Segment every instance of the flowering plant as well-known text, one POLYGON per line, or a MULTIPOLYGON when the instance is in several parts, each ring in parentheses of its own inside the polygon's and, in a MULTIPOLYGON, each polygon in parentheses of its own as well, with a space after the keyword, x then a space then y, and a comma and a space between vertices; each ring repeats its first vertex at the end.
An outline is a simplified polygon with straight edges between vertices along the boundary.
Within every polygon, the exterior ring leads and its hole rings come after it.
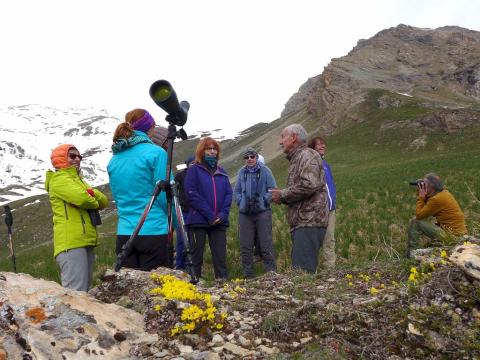
MULTIPOLYGON (((154 273, 150 277, 161 286, 150 290, 150 294, 162 296, 165 300, 174 300, 188 302, 187 306, 183 308, 179 320, 170 331, 171 336, 187 332, 194 332, 206 327, 215 330, 223 329, 224 321, 227 316, 227 313, 221 313, 214 305, 211 294, 199 292, 194 285, 179 279, 172 275, 161 275, 154 273)), ((158 304, 154 306, 155 310, 161 312, 163 308, 158 304)))

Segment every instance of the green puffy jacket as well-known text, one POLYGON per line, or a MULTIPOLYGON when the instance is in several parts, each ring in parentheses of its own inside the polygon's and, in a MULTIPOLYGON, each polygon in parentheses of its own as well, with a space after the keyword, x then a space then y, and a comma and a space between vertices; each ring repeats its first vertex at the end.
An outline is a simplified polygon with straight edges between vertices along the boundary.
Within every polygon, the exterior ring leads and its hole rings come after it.
POLYGON ((106 196, 98 190, 94 189, 94 198, 85 190, 91 187, 83 181, 78 174, 76 168, 73 166, 55 171, 47 171, 45 186, 49 194, 53 214, 54 236, 54 257, 66 250, 89 246, 98 246, 98 240, 96 228, 92 224, 87 209, 102 209, 108 205, 108 200, 106 196))

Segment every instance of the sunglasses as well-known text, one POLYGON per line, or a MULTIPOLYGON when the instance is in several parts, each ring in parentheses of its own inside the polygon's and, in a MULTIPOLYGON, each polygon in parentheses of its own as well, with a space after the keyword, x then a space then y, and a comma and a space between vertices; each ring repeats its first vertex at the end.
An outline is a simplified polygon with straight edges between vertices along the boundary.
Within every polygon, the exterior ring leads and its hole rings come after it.
POLYGON ((248 156, 244 156, 245 161, 246 160, 251 159, 255 159, 256 157, 256 155, 246 155, 248 156))
POLYGON ((217 148, 213 147, 209 147, 204 149, 207 151, 214 151, 218 152, 217 148))
POLYGON ((69 154, 68 155, 71 160, 75 160, 77 157, 81 162, 83 158, 82 156, 78 154, 71 153, 69 154))

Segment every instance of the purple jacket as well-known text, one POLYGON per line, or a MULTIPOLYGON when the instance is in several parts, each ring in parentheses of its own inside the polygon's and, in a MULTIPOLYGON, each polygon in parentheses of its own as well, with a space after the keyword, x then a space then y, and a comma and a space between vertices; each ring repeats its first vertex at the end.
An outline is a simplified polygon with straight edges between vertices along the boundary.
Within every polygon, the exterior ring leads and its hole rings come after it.
POLYGON ((221 220, 220 225, 229 226, 229 213, 232 200, 232 191, 227 172, 221 167, 217 167, 213 175, 205 164, 199 163, 191 165, 188 169, 184 185, 185 193, 190 207, 185 221, 186 225, 191 225, 195 224, 208 225, 218 216, 221 220))

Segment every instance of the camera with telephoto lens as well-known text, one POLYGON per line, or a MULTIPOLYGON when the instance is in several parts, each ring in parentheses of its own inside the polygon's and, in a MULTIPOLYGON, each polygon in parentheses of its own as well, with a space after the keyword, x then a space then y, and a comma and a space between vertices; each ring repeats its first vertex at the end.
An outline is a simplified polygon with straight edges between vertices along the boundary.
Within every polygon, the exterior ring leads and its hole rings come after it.
POLYGON ((418 179, 416 180, 411 181, 410 180, 409 185, 414 186, 420 186, 424 184, 424 180, 422 179, 418 179))

